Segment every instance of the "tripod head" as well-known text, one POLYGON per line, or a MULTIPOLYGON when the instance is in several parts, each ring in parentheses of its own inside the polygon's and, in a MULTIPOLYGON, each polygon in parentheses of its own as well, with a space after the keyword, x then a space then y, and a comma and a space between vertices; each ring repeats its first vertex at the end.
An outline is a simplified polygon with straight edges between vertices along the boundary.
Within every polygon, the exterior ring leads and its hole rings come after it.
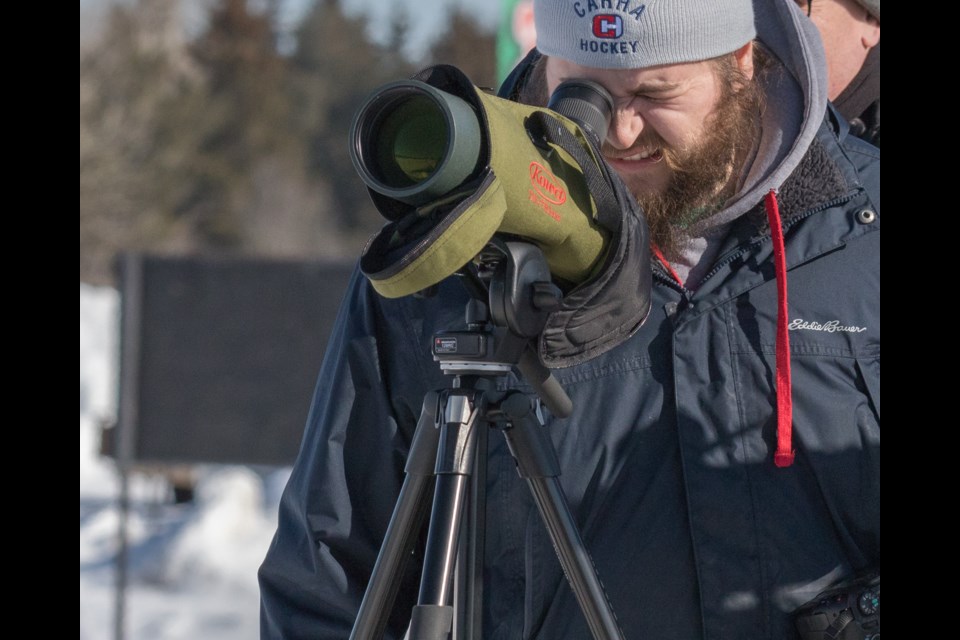
POLYGON ((530 242, 508 240, 495 236, 479 255, 476 265, 470 264, 458 273, 472 296, 466 307, 466 331, 442 331, 433 336, 433 356, 445 374, 457 376, 468 375, 482 376, 505 375, 515 367, 554 415, 565 418, 572 410, 572 402, 537 356, 533 343, 539 336, 550 312, 558 306, 562 297, 560 289, 553 283, 547 262, 541 250, 530 242))

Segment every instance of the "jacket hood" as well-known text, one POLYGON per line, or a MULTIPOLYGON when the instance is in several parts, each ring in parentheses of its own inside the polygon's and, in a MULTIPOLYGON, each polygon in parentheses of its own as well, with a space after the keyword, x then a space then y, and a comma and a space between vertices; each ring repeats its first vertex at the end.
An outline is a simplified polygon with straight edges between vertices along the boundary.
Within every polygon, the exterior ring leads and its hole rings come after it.
POLYGON ((772 190, 777 190, 798 166, 820 127, 827 107, 827 76, 824 50, 816 27, 792 0, 755 0, 754 7, 758 41, 770 55, 773 63, 765 76, 766 105, 761 122, 762 134, 755 160, 739 192, 722 211, 691 228, 693 234, 735 219, 754 207, 772 190))

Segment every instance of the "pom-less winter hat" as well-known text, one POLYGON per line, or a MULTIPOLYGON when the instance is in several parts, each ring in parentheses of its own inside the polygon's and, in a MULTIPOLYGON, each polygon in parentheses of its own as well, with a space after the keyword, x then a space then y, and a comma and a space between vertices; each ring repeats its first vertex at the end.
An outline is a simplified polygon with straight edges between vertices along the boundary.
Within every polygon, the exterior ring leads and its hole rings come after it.
POLYGON ((542 53, 559 57, 583 66, 598 68, 638 68, 658 65, 705 60, 735 51, 756 36, 752 0, 535 0, 534 12, 537 36, 537 48, 542 53))

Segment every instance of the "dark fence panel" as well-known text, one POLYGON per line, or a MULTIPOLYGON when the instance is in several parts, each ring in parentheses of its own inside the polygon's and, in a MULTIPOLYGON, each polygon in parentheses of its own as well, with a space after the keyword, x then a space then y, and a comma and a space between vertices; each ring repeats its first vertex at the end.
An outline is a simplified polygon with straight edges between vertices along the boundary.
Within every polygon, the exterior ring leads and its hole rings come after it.
POLYGON ((166 257, 132 254, 123 256, 117 265, 121 294, 120 399, 114 455, 124 462, 176 463, 210 463, 290 465, 296 456, 325 346, 353 268, 346 264, 275 260, 166 257))

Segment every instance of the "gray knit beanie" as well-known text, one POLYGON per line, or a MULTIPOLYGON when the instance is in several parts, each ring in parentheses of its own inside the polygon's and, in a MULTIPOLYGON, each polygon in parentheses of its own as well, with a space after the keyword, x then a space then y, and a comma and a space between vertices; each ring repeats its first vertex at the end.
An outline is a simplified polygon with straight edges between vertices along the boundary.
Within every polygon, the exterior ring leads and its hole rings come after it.
POLYGON ((538 49, 541 53, 562 58, 583 66, 597 68, 637 68, 710 59, 737 50, 756 36, 752 0, 535 0, 534 9, 538 49))

